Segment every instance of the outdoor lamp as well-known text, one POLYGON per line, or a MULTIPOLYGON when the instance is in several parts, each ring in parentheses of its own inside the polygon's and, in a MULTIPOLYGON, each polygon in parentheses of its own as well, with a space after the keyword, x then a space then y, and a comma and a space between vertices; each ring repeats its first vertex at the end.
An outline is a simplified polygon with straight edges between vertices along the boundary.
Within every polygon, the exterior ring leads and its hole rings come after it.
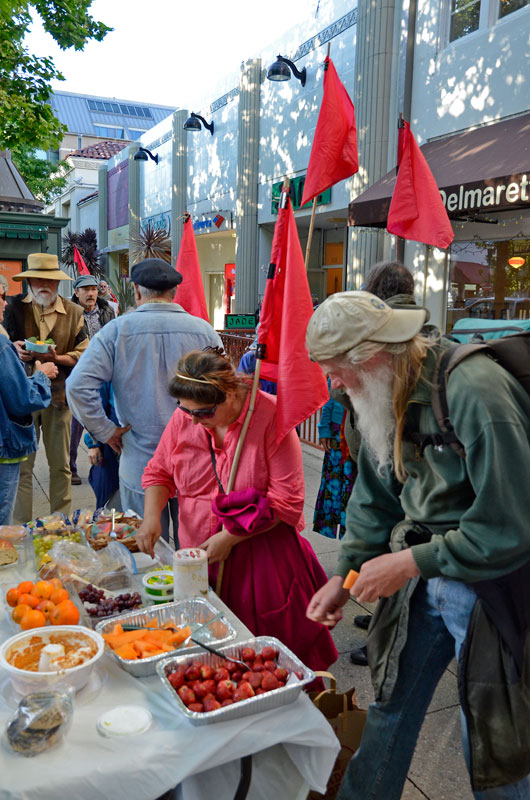
POLYGON ((273 81, 283 81, 290 80, 292 72, 296 78, 300 80, 302 86, 305 86, 306 80, 306 70, 305 66, 300 72, 292 61, 278 54, 276 61, 269 67, 266 78, 273 81))
POLYGON ((140 147, 134 155, 133 160, 143 161, 147 161, 149 156, 157 165, 159 161, 159 157, 158 154, 154 155, 147 149, 140 147))
POLYGON ((214 122, 208 123, 206 121, 203 117, 196 113, 192 112, 190 116, 185 122, 183 126, 184 130, 196 132, 201 130, 203 125, 213 136, 214 130, 214 122))

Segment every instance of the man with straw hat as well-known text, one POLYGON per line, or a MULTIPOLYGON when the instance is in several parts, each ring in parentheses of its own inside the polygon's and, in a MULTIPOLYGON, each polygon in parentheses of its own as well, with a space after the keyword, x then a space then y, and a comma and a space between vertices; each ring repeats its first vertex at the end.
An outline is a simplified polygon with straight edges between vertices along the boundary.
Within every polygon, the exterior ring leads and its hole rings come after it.
MULTIPOLYGON (((84 322, 82 308, 58 294, 59 280, 72 280, 69 276, 60 269, 57 256, 44 253, 28 254, 28 270, 13 276, 13 281, 27 281, 28 290, 26 295, 20 294, 13 298, 6 310, 5 325, 21 359, 25 363, 27 373, 32 375, 36 358, 43 362, 52 362, 58 367, 58 375, 51 381, 52 401, 49 407, 33 415, 38 438, 42 434, 50 472, 50 511, 70 514, 71 498, 71 474, 69 464, 71 413, 66 403, 65 388, 66 378, 88 345, 88 337, 84 322), (48 353, 36 353, 26 349, 25 340, 34 337, 40 341, 53 340, 54 344, 48 346, 48 353)), ((20 524, 32 519, 32 473, 35 457, 34 453, 22 466, 13 519, 20 524)))

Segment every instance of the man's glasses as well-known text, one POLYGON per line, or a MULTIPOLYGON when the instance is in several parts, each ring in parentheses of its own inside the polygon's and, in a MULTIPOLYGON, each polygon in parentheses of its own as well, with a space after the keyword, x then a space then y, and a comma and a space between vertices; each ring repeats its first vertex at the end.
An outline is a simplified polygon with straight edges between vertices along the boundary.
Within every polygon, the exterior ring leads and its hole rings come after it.
POLYGON ((189 415, 196 418, 201 419, 207 419, 212 418, 215 414, 219 404, 217 404, 209 408, 191 410, 181 406, 180 402, 177 399, 177 405, 180 410, 189 415))

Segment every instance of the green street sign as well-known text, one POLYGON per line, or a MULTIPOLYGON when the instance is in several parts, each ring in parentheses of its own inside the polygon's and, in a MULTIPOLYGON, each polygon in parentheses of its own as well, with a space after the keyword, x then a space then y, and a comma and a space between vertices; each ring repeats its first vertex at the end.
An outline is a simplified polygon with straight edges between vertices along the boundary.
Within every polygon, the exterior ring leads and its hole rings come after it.
MULTIPOLYGON (((289 189, 290 197, 293 209, 297 210, 301 208, 301 203, 306 176, 302 175, 290 180, 290 185, 289 189)), ((281 190, 283 185, 283 181, 272 184, 272 193, 271 214, 278 214, 279 201, 281 190)), ((317 205, 327 204, 331 202, 331 187, 317 197, 317 205)), ((303 208, 310 208, 312 205, 312 201, 303 205, 303 208)))
POLYGON ((252 329, 256 327, 256 314, 225 314, 225 329, 252 329))

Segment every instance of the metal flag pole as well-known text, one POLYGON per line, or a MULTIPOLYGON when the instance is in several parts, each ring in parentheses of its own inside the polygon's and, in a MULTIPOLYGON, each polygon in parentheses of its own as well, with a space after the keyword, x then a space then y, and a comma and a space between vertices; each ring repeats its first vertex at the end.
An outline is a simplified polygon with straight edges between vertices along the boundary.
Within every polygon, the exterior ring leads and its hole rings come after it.
MULTIPOLYGON (((305 268, 306 272, 308 271, 310 252, 314 228, 317 200, 317 196, 313 198, 312 207, 312 211, 306 247, 305 260, 305 268)), ((327 52, 327 58, 329 58, 330 52, 330 44, 328 41, 327 52)), ((324 69, 327 70, 327 65, 326 63, 324 69)))

